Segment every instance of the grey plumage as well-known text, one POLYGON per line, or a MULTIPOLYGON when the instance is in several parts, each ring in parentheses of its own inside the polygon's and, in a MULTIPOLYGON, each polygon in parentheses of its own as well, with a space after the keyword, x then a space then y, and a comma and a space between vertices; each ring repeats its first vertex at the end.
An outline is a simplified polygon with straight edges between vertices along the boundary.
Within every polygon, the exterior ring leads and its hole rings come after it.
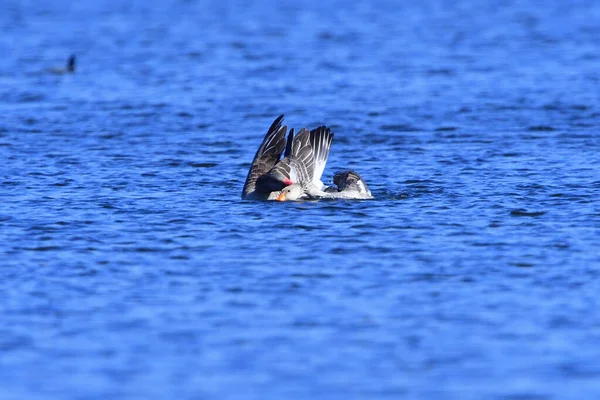
POLYGON ((242 191, 242 198, 254 198, 259 199, 264 196, 260 193, 256 193, 256 184, 258 179, 272 169, 279 160, 286 144, 285 138, 287 127, 282 125, 284 115, 280 115, 272 124, 265 136, 261 145, 257 151, 253 160, 242 191))
POLYGON ((338 188, 325 188, 321 181, 321 177, 325 168, 334 134, 327 126, 321 126, 311 131, 303 128, 294 136, 294 129, 290 129, 286 144, 286 127, 282 126, 283 114, 273 122, 255 156, 242 191, 242 199, 265 200, 278 199, 282 198, 292 200, 303 198, 323 198, 368 199, 373 197, 366 184, 355 171, 344 171, 334 175, 334 183, 338 188), (284 157, 280 160, 282 153, 284 157))

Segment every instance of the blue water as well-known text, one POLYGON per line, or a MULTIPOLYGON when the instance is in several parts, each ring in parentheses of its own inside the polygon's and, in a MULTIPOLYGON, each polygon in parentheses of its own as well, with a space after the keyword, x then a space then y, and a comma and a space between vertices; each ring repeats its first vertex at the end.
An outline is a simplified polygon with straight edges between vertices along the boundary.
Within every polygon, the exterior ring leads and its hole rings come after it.
POLYGON ((3 0, 0 8, 0 399, 303 399, 494 398, 511 399, 594 398, 600 396, 600 132, 600 3, 591 1, 548 2, 392 1, 232 1, 54 2, 3 0), (376 200, 273 203, 241 201, 240 193, 251 159, 272 120, 284 112, 288 126, 312 128, 325 123, 336 132, 324 180, 340 169, 356 169, 370 185, 376 200), (48 72, 49 67, 62 67, 70 53, 77 54, 77 73, 57 76, 48 72))

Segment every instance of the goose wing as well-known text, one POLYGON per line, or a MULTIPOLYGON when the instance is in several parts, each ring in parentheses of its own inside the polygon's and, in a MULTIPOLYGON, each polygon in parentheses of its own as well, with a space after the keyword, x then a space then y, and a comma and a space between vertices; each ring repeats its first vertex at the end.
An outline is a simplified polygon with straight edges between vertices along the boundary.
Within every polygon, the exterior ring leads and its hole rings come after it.
POLYGON ((256 184, 257 190, 264 191, 278 191, 294 183, 298 184, 305 185, 312 181, 313 168, 312 148, 310 142, 310 132, 303 127, 293 138, 288 138, 288 145, 286 151, 286 156, 279 162, 275 164, 268 173, 260 177, 256 184))
POLYGON ((257 190, 257 180, 263 175, 272 169, 278 162, 286 146, 286 138, 287 126, 282 126, 284 115, 280 115, 272 124, 265 136, 262 143, 257 151, 253 160, 244 185, 242 194, 242 198, 246 198, 257 190))
POLYGON ((320 126, 310 132, 310 138, 313 155, 314 167, 312 182, 320 191, 324 186, 321 178, 325 168, 329 154, 332 141, 334 135, 328 127, 324 126, 320 126))

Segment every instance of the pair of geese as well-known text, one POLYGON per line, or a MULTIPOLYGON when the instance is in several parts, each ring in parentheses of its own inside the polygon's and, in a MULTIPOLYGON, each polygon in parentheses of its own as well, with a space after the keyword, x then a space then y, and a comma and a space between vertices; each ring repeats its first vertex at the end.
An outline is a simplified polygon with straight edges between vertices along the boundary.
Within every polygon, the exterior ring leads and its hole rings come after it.
POLYGON ((348 170, 336 173, 333 178, 335 187, 328 187, 323 184, 321 177, 325 168, 334 134, 327 126, 321 126, 310 131, 303 127, 296 135, 291 128, 286 140, 287 126, 282 126, 284 116, 280 115, 273 123, 267 132, 253 160, 242 191, 242 199, 253 200, 268 200, 289 201, 309 199, 372 199, 373 197, 368 187, 357 172, 348 170))
MULTIPOLYGON (((325 198, 332 199, 372 199, 371 191, 357 172, 348 170, 336 173, 332 179, 336 187, 326 187, 320 179, 325 168, 334 134, 325 125, 310 131, 303 127, 295 136, 293 127, 286 138, 287 127, 282 125, 284 115, 280 115, 273 123, 267 132, 254 158, 242 192, 242 199, 255 200, 269 200, 288 201, 325 198)), ((65 68, 55 68, 48 71, 56 74, 65 74, 75 72, 76 55, 70 55, 65 68)))
MULTIPOLYGON (((269 200, 288 201, 325 198, 334 199, 372 199, 371 191, 357 172, 348 170, 336 173, 333 178, 333 182, 338 187, 326 187, 321 180, 322 175, 327 161, 334 134, 325 125, 310 131, 303 127, 295 136, 293 127, 286 139, 287 127, 282 125, 284 115, 280 115, 273 123, 267 132, 254 158, 242 192, 242 199, 255 200, 269 200), (284 157, 280 160, 282 153, 284 157)), ((55 68, 48 71, 55 74, 65 74, 75 72, 75 55, 70 55, 65 68, 55 68)))

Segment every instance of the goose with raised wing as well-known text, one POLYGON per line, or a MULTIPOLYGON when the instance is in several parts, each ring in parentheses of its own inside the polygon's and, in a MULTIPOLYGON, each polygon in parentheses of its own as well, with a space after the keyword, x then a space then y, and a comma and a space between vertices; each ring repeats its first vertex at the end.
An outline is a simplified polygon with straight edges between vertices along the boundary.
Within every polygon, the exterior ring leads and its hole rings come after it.
POLYGON ((338 187, 327 187, 322 183, 321 178, 328 158, 331 145, 334 135, 328 127, 322 126, 309 131, 303 127, 295 136, 291 128, 286 141, 287 127, 283 125, 283 114, 273 122, 256 153, 245 182, 242 193, 242 199, 255 200, 275 200, 284 201, 306 199, 333 198, 346 199, 369 199, 373 198, 369 189, 358 173, 351 171, 338 172, 334 177, 334 184, 338 187))

